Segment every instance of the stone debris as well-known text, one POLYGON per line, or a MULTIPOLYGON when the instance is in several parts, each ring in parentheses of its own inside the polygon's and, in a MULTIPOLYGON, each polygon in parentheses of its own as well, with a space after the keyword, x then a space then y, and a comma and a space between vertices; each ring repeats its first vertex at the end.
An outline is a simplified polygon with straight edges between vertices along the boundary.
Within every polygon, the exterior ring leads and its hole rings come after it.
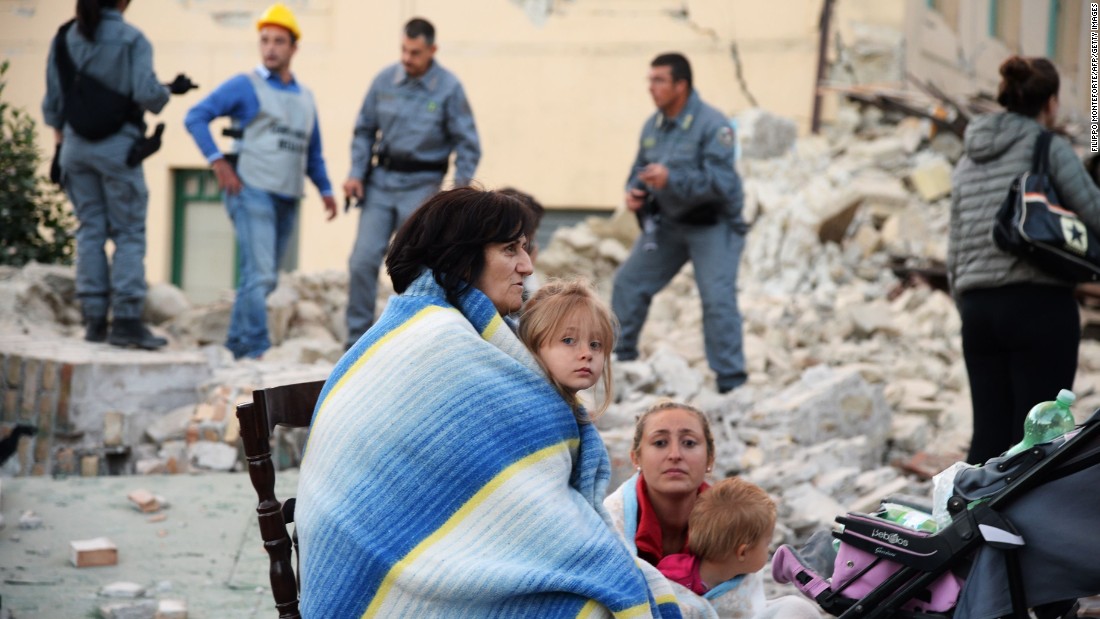
POLYGON ((106 585, 99 591, 98 595, 102 597, 117 598, 126 598, 131 599, 144 597, 146 592, 145 587, 136 583, 123 581, 111 583, 106 585))
POLYGON ((22 530, 31 530, 40 528, 44 525, 42 517, 32 511, 25 511, 20 515, 18 523, 18 528, 22 530))

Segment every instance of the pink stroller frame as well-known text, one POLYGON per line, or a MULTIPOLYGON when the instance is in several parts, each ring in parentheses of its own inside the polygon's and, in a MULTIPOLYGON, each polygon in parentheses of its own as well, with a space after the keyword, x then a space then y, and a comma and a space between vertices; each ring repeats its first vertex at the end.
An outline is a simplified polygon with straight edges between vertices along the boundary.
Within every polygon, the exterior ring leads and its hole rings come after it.
MULTIPOLYGON (((953 521, 934 534, 917 531, 868 514, 850 513, 835 519, 843 528, 829 533, 818 531, 800 551, 784 544, 776 552, 772 562, 773 578, 780 583, 791 583, 828 613, 843 619, 930 619, 942 617, 964 618, 954 612, 966 579, 979 576, 978 572, 970 573, 971 565, 978 566, 977 553, 987 546, 1003 553, 1003 571, 1011 601, 1010 615, 994 615, 1025 619, 1029 617, 1025 590, 1033 591, 1026 585, 1018 554, 1026 541, 1002 512, 1039 485, 1076 475, 1100 463, 1100 409, 1089 420, 1064 437, 1009 458, 995 458, 984 464, 983 474, 998 476, 990 494, 977 502, 960 497, 959 486, 947 505, 953 521), (840 540, 840 547, 834 553, 831 537, 840 540)), ((1036 599, 1035 612, 1040 619, 1076 617, 1076 596, 1072 599, 1036 599)))

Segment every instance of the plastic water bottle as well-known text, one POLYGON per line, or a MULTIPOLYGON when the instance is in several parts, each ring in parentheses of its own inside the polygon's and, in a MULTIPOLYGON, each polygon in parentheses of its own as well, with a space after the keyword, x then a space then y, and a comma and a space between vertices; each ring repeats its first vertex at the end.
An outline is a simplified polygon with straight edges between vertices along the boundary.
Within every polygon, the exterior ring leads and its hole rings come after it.
POLYGON ((877 515, 882 518, 913 530, 933 533, 937 531, 939 527, 931 514, 918 509, 892 502, 883 502, 877 515))
POLYGON ((1076 398, 1074 393, 1063 388, 1058 394, 1055 401, 1048 401, 1037 404, 1030 410, 1024 422, 1024 436, 1022 440, 1007 451, 1006 455, 1010 456, 1027 450, 1035 445, 1048 442, 1074 429, 1076 425, 1075 419, 1070 409, 1076 398))

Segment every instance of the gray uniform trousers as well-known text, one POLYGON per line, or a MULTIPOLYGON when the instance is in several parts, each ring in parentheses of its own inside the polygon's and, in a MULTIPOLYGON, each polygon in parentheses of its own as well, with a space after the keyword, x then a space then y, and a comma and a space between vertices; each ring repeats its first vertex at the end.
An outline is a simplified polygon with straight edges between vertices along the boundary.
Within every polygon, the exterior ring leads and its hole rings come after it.
MULTIPOLYGON (((374 322, 380 268, 392 235, 421 204, 440 189, 440 181, 437 176, 433 181, 408 190, 385 190, 370 186, 366 187, 366 199, 361 211, 356 239, 349 261, 349 293, 347 313, 348 334, 346 344, 351 347, 374 322)), ((386 170, 386 174, 399 174, 386 170)), ((423 172, 414 174, 424 176, 423 172)))
POLYGON ((89 142, 69 129, 65 129, 60 162, 63 172, 63 185, 79 221, 79 227, 76 233, 76 287, 83 313, 92 317, 106 317, 110 306, 114 319, 141 318, 146 292, 144 261, 146 246, 146 218, 148 194, 142 167, 128 167, 125 163, 128 151, 137 138, 138 129, 128 124, 121 131, 98 142, 89 142), (108 261, 104 245, 109 238, 116 247, 112 259, 108 261))
POLYGON ((666 286, 688 260, 692 260, 696 281, 702 302, 705 351, 709 366, 716 372, 719 388, 734 388, 745 382, 747 375, 743 350, 742 321, 738 306, 736 285, 740 259, 745 243, 745 237, 741 227, 724 220, 709 226, 692 226, 664 220, 656 231, 656 250, 646 252, 640 238, 615 276, 612 297, 612 308, 621 325, 621 334, 615 350, 619 358, 626 361, 636 358, 638 341, 653 296, 666 286))

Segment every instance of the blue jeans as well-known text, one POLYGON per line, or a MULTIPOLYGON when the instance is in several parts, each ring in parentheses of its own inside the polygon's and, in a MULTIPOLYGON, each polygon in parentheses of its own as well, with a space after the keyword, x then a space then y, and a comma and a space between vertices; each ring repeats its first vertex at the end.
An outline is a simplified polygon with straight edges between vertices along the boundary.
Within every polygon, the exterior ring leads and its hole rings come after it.
POLYGON ((277 286, 277 268, 285 253, 295 222, 299 199, 281 196, 245 186, 239 194, 225 196, 227 210, 235 228, 239 258, 239 281, 230 321, 226 346, 236 358, 261 356, 271 346, 267 323, 266 298, 277 286))
POLYGON ((72 204, 80 226, 76 233, 76 290, 83 314, 91 318, 107 318, 109 308, 116 319, 137 319, 141 317, 146 293, 144 262, 146 247, 146 218, 148 195, 141 165, 132 168, 123 163, 134 138, 121 132, 98 142, 89 142, 67 132, 61 155, 64 188, 72 204), (116 247, 110 261, 105 250, 106 240, 111 240, 116 247))
POLYGON ((705 350, 708 363, 717 376, 717 384, 720 389, 733 389, 747 380, 743 348, 742 320, 737 303, 737 275, 746 237, 737 226, 724 221, 708 226, 694 226, 665 221, 659 226, 656 233, 657 248, 651 252, 643 248, 641 239, 634 244, 631 254, 613 278, 612 309, 621 323, 621 334, 615 350, 619 359, 630 360, 638 358, 637 343, 653 296, 666 286, 688 260, 692 261, 702 303, 705 350))

